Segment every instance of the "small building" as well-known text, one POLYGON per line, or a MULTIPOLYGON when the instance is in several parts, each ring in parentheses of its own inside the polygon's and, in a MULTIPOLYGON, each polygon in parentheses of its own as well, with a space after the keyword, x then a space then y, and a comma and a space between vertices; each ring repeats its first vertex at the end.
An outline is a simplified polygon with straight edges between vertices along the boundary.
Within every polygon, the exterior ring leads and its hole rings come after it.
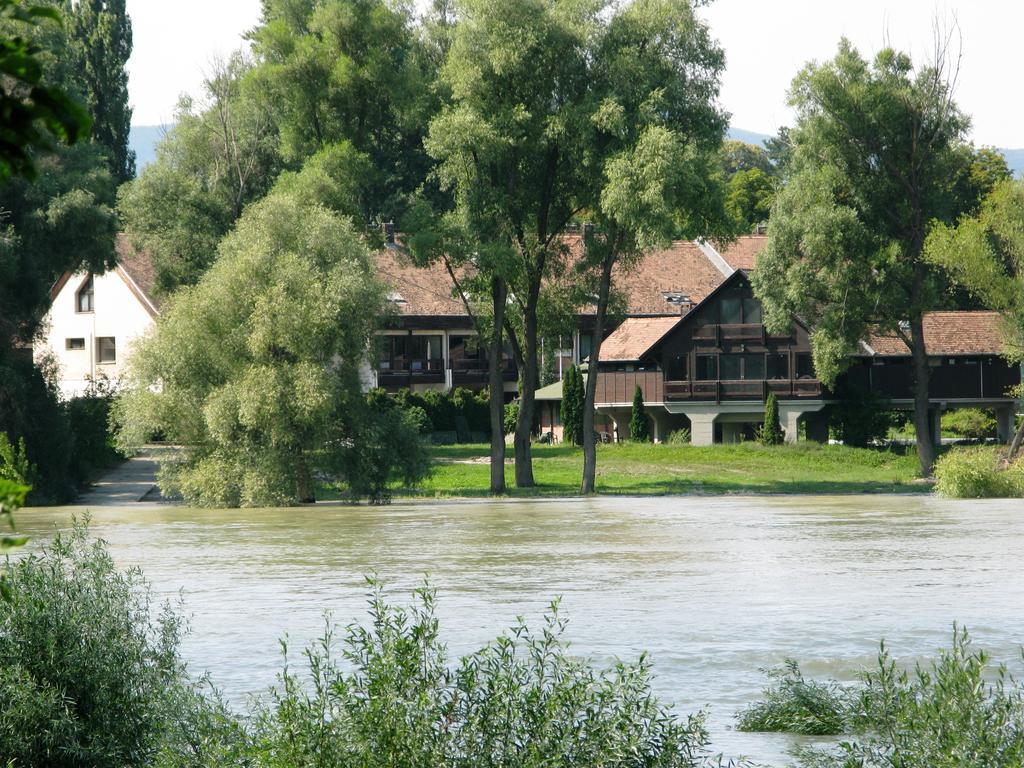
POLYGON ((52 357, 59 372, 59 386, 63 396, 72 397, 82 394, 92 382, 104 379, 115 382, 121 378, 133 343, 148 330, 160 309, 160 300, 154 295, 155 271, 150 255, 133 248, 127 238, 121 234, 116 241, 118 266, 100 276, 86 272, 64 273, 51 290, 51 306, 44 323, 45 330, 40 341, 34 345, 33 354, 37 361, 52 357))

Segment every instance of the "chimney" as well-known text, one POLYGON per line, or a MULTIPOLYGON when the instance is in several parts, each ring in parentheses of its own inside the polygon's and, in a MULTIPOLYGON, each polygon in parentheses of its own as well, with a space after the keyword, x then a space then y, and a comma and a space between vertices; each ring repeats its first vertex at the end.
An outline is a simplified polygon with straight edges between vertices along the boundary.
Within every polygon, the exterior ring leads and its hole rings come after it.
POLYGON ((394 244, 395 240, 395 236, 394 221, 388 221, 383 224, 383 228, 385 239, 388 244, 394 244))

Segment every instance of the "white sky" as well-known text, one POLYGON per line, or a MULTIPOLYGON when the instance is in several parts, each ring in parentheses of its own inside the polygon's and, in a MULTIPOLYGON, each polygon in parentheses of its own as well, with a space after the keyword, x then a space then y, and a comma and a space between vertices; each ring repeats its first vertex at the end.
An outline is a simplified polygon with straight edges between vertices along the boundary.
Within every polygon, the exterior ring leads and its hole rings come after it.
MULTIPOLYGON (((1024 147, 1024 100, 1017 95, 1021 34, 1024 24, 1024 2, 1017 0, 748 0, 718 0, 701 11, 728 55, 721 97, 722 104, 732 115, 732 126, 769 134, 793 121, 786 103, 786 91, 799 68, 810 59, 822 60, 834 55, 840 36, 847 35, 865 56, 875 53, 886 41, 912 54, 916 63, 932 53, 934 19, 948 28, 955 17, 962 34, 962 62, 957 93, 958 104, 974 118, 974 142, 1009 148, 1024 147)), ((242 34, 259 22, 260 0, 127 0, 134 31, 134 51, 129 67, 133 124, 144 125, 170 122, 179 93, 196 93, 213 57, 225 55, 243 45, 242 34)))

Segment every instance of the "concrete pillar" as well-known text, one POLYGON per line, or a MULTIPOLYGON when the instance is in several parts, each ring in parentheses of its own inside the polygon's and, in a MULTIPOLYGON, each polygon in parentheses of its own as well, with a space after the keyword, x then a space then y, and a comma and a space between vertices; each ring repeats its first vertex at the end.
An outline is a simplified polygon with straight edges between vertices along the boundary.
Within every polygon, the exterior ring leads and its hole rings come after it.
POLYGON ((1009 443, 1014 434, 1015 428, 1015 407, 1011 405, 1007 405, 995 409, 995 413, 997 422, 997 437, 1000 443, 1004 444, 1009 443))
POLYGON ((799 431, 799 420, 803 412, 793 409, 780 409, 780 422, 785 434, 785 443, 794 443, 798 441, 799 431))
POLYGON ((688 414, 691 424, 691 444, 697 446, 706 446, 714 444, 714 436, 715 414, 692 414, 688 414))
POLYGON ((661 443, 667 438, 668 428, 668 414, 660 407, 652 408, 647 411, 649 417, 651 421, 651 435, 653 443, 661 443))

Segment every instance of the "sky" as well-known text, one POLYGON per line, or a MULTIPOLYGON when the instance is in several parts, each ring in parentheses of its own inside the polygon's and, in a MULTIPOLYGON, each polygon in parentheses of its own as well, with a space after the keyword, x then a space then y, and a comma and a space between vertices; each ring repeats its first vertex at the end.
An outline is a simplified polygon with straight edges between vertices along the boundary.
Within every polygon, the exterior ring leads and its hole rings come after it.
MULTIPOLYGON (((870 55, 888 43, 912 54, 916 63, 932 53, 935 26, 959 29, 959 49, 962 55, 956 94, 960 107, 972 116, 974 143, 1009 148, 1024 147, 1024 101, 1016 94, 1024 3, 1016 0, 717 0, 700 11, 726 53, 727 65, 722 84, 720 104, 731 113, 733 127, 770 134, 793 121, 785 96, 794 75, 809 60, 824 60, 835 54, 840 37, 846 35, 863 54, 870 55)), ((259 21, 260 0, 128 0, 127 6, 133 22, 134 52, 129 64, 130 94, 136 126, 170 122, 180 93, 197 94, 212 61, 244 46, 242 35, 259 21)))

